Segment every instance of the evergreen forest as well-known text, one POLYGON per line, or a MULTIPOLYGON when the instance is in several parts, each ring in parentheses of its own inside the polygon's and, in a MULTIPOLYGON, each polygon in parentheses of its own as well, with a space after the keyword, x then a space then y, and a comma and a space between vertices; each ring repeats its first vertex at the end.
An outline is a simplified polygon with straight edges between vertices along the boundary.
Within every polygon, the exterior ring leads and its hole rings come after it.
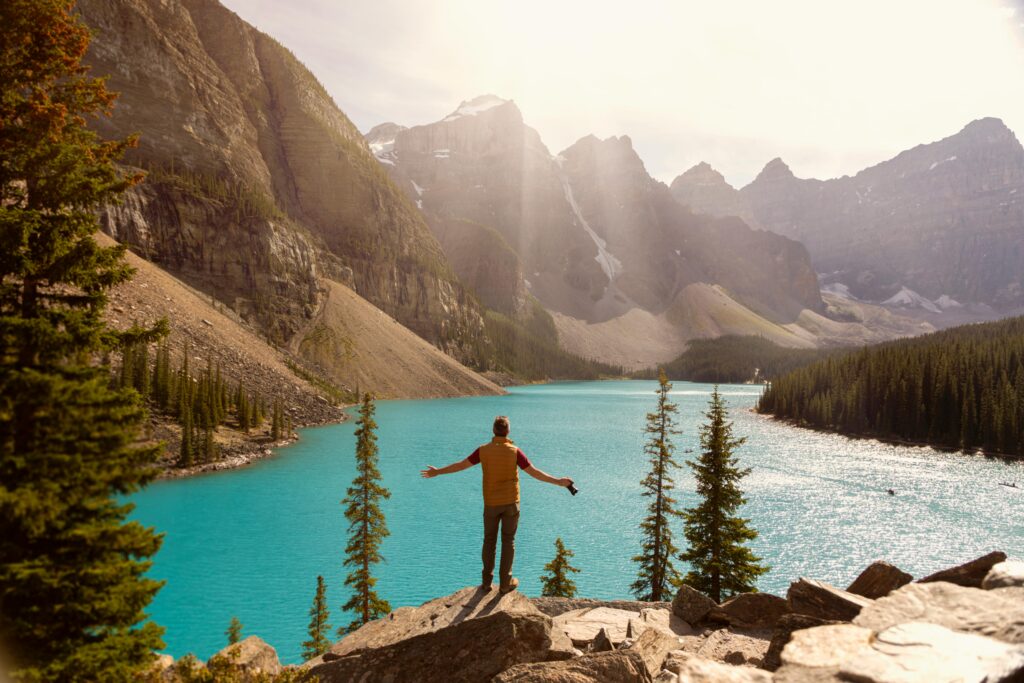
POLYGON ((953 328, 929 335, 872 346, 847 355, 830 357, 772 380, 760 401, 757 410, 812 427, 856 435, 925 443, 939 447, 991 454, 1019 456, 1024 450, 1024 317, 953 328))

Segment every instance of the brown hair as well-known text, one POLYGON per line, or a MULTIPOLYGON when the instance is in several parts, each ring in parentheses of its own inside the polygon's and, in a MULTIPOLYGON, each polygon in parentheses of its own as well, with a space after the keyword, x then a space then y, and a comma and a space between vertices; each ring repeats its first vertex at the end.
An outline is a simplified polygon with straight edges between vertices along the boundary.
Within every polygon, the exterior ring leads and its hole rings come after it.
POLYGON ((493 432, 495 436, 504 437, 508 436, 510 429, 509 417, 501 415, 495 418, 493 425, 493 432))

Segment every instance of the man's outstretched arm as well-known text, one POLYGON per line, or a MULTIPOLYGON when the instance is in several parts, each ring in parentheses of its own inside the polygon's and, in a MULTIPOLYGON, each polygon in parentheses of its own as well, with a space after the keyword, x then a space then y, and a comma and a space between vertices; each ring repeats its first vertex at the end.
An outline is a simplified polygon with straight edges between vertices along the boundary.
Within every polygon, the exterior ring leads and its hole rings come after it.
POLYGON ((470 460, 472 459, 468 457, 462 460, 441 468, 436 468, 432 466, 428 466, 426 470, 421 470, 421 476, 424 478, 431 478, 440 475, 462 471, 476 464, 470 460))
POLYGON ((531 465, 524 470, 534 478, 543 482, 559 486, 566 487, 573 483, 573 480, 569 478, 556 478, 531 465))

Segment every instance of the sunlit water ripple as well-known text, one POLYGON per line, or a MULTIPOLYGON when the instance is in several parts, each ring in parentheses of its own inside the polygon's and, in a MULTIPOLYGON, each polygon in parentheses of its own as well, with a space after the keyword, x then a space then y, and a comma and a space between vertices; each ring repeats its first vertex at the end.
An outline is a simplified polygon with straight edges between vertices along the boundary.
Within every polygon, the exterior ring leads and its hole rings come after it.
MULTIPOLYGON (((638 523, 645 511, 638 484, 648 465, 642 453, 644 414, 655 406, 654 381, 568 382, 515 388, 507 396, 379 403, 377 416, 383 478, 393 495, 384 507, 391 533, 383 547, 387 562, 378 568, 378 591, 395 606, 413 605, 479 582, 482 501, 479 468, 427 481, 417 474, 427 464, 441 466, 464 457, 487 438, 494 414, 510 415, 514 439, 538 467, 553 475, 574 477, 581 492, 577 497, 524 476, 515 570, 525 594, 539 595, 542 566, 551 559, 557 535, 574 551, 580 595, 601 598, 625 598, 636 573, 631 558, 639 549, 638 523)), ((844 586, 868 563, 881 557, 918 576, 997 548, 1020 557, 1024 531, 1020 519, 1023 492, 998 485, 999 481, 1024 481, 1024 465, 800 430, 752 413, 758 387, 723 386, 737 435, 749 438, 738 454, 752 472, 742 483, 749 501, 743 511, 760 533, 752 548, 772 566, 758 588, 783 595, 791 580, 806 575, 844 586)), ((232 615, 277 648, 285 662, 298 662, 318 573, 326 577, 334 627, 349 621, 337 608, 345 601, 343 557, 346 526, 339 503, 354 475, 354 420, 343 424, 304 430, 301 441, 272 458, 245 469, 155 484, 134 497, 136 518, 167 534, 151 575, 168 581, 149 609, 154 621, 166 627, 167 652, 177 656, 192 651, 204 659, 225 644, 224 632, 232 615)), ((675 441, 680 462, 698 448, 697 431, 711 386, 679 382, 672 393, 680 408, 681 435, 675 441)), ((676 476, 682 505, 694 504, 693 479, 685 467, 676 476)), ((686 543, 677 524, 677 545, 686 543)))

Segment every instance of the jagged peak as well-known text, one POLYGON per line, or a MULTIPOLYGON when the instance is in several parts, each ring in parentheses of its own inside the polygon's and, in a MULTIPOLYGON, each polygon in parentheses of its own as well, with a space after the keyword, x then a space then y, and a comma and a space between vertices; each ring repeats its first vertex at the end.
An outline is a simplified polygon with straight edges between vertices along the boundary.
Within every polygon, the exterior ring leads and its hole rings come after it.
POLYGON ((677 184, 706 185, 725 185, 731 187, 722 174, 705 161, 701 161, 680 175, 676 177, 672 184, 674 186, 677 184))
POLYGON ((1012 132, 1000 118, 994 117, 983 117, 972 121, 965 125, 961 132, 978 132, 1008 134, 1012 135, 1012 132))
POLYGON ((758 175, 753 182, 756 183, 760 181, 769 180, 789 179, 795 177, 789 166, 780 158, 777 157, 767 163, 763 169, 758 175))
POLYGON ((454 121, 469 116, 475 116, 483 112, 507 105, 510 105, 518 111, 513 101, 502 98, 492 94, 485 94, 474 98, 461 102, 455 111, 442 120, 446 122, 454 121))

